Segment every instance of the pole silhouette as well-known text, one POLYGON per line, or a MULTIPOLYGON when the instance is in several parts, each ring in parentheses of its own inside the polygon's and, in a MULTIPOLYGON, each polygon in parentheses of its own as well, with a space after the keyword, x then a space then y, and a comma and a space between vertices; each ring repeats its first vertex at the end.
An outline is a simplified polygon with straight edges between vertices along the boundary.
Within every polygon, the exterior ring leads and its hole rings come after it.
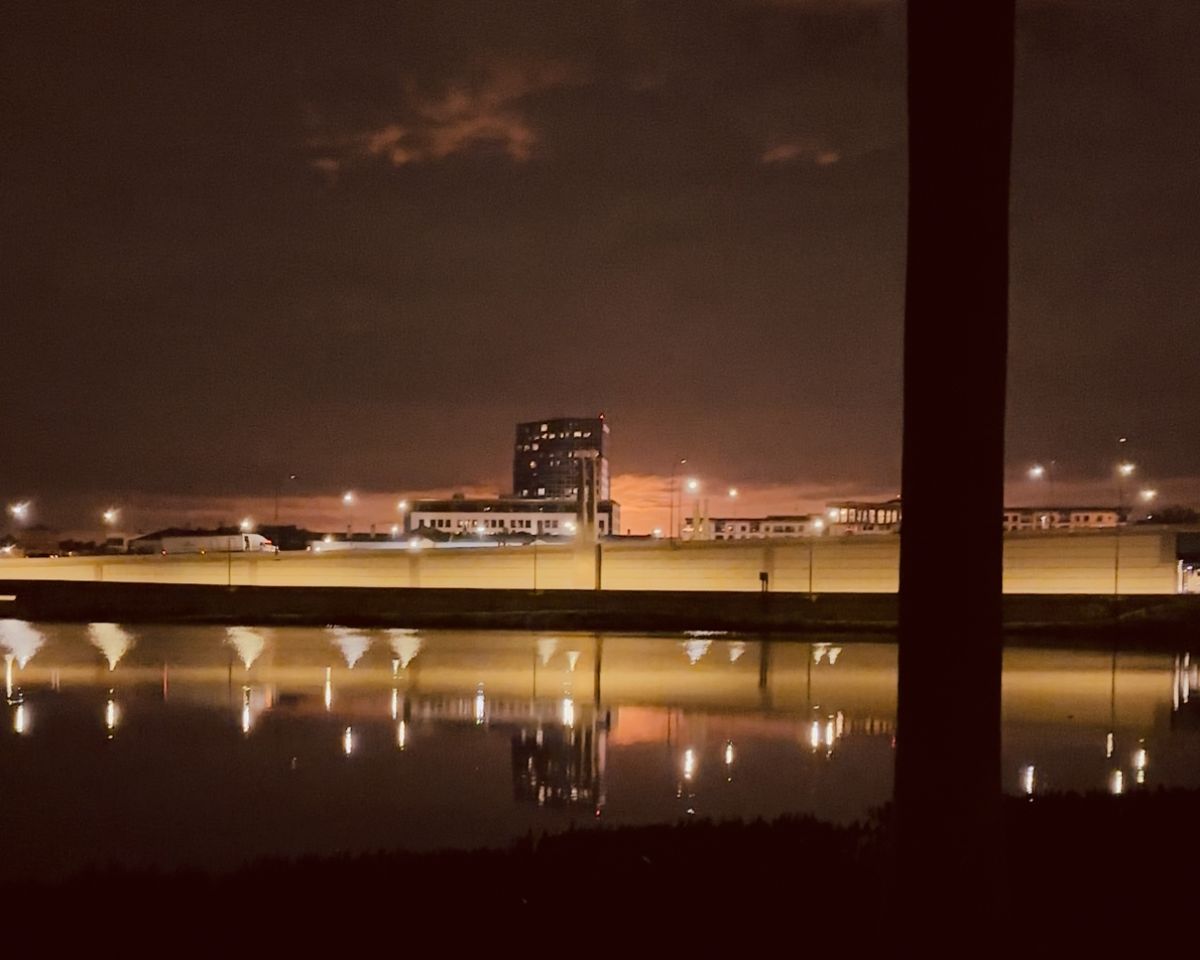
POLYGON ((1012 121, 1014 0, 908 0, 909 197, 904 347, 903 519, 900 562, 898 731, 895 770, 899 887, 903 919, 931 936, 948 922, 994 919, 999 897, 1001 809, 1000 728, 1003 473, 1007 340, 1009 171, 1012 121))

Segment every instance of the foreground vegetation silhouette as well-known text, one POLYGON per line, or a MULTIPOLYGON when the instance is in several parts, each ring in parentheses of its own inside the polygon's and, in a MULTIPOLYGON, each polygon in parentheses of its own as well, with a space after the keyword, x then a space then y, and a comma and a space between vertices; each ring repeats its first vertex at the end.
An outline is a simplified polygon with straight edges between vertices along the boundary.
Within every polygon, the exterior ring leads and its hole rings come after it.
MULTIPOLYGON (((851 945, 894 943, 905 899, 895 890, 893 810, 888 807, 868 822, 839 827, 809 818, 576 830, 541 838, 528 837, 507 849, 465 852, 393 853, 258 862, 228 874, 93 869, 61 882, 0 888, 6 910, 15 943, 27 932, 44 941, 48 928, 26 921, 47 906, 70 905, 70 932, 114 931, 122 944, 160 932, 208 937, 265 938, 276 946, 305 945, 326 937, 361 939, 373 930, 401 935, 403 944, 498 951, 503 942, 635 947, 654 938, 680 945, 746 944, 780 938, 851 945)), ((1171 790, 1124 795, 1049 795, 1032 800, 1008 799, 1003 808, 1004 867, 1001 871, 1009 921, 988 931, 977 956, 1005 943, 1026 947, 1064 936, 1077 946, 1186 916, 1194 894, 1186 876, 1188 827, 1200 812, 1200 791, 1171 790)), ((931 903, 927 920, 931 945, 954 929, 957 918, 931 903)))

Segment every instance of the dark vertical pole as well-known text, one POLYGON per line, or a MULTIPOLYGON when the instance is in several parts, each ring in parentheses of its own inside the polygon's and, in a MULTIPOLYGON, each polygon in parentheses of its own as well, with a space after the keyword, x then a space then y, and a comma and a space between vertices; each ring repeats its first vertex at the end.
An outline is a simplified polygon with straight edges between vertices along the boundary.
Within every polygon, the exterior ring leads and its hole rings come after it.
POLYGON ((995 916, 999 889, 1002 528, 1007 329, 1009 168, 1012 116, 1014 0, 908 0, 909 206, 904 350, 903 523, 901 532, 899 690, 895 793, 898 822, 900 886, 909 919, 934 916, 965 922, 995 916))
POLYGON ((604 638, 600 635, 596 635, 595 640, 594 684, 593 697, 594 706, 598 715, 601 698, 601 676, 604 638))

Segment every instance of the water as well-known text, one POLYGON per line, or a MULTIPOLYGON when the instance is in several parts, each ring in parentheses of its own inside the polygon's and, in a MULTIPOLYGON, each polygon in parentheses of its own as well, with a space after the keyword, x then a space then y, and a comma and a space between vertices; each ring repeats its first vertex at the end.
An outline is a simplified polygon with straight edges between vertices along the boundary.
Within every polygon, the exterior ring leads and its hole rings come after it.
MULTIPOLYGON (((862 817, 891 796, 895 702, 896 648, 884 644, 772 642, 718 635, 655 637, 437 631, 27 624, 0 620, 9 701, 0 750, 6 834, 0 881, 59 876, 92 864, 230 867, 259 856, 496 845, 523 834, 597 823, 670 822, 689 817, 752 817, 807 812, 838 822, 862 817)), ((1200 786, 1200 703, 1196 668, 1182 646, 1177 655, 1123 653, 1114 668, 1111 652, 1007 651, 1004 682, 1004 772, 1010 792, 1200 786)))

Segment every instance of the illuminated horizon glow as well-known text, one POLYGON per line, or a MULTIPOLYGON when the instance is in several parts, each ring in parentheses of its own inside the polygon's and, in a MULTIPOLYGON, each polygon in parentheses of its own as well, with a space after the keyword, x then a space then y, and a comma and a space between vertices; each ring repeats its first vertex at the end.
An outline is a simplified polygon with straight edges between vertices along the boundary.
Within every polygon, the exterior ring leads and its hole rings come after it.
MULTIPOLYGON (((844 500, 883 501, 896 495, 895 485, 869 484, 849 480, 843 483, 781 482, 750 482, 738 479, 737 514, 744 519, 770 515, 824 514, 828 503, 844 500)), ((137 526, 146 530, 185 523, 198 527, 216 527, 232 516, 262 517, 274 515, 274 494, 254 496, 138 496, 137 526)), ((613 497, 621 504, 621 528, 648 535, 655 529, 668 530, 670 475, 623 473, 612 476, 613 497)), ((347 509, 339 495, 295 496, 280 498, 280 516, 317 534, 345 532, 347 509)), ((1054 475, 1055 500, 1064 504, 1116 504, 1111 477, 1076 479, 1054 475)), ((395 522, 397 501, 393 492, 355 492, 354 518, 357 528, 373 522, 386 531, 395 522)), ((1200 502, 1200 477, 1156 477, 1157 503, 1166 504, 1200 502)), ((410 492, 409 505, 417 498, 445 499, 457 491, 468 497, 493 497, 508 485, 500 475, 490 484, 475 483, 410 492)), ((84 539, 95 536, 94 496, 63 507, 77 517, 78 528, 66 523, 62 532, 84 539)), ((1035 502, 1044 495, 1044 484, 1029 484, 1023 471, 1013 483, 1005 504, 1015 507, 1045 505, 1035 502)), ((721 516, 715 502, 728 502, 722 495, 713 501, 712 517, 721 516)), ((683 487, 677 482, 676 497, 683 487)))

